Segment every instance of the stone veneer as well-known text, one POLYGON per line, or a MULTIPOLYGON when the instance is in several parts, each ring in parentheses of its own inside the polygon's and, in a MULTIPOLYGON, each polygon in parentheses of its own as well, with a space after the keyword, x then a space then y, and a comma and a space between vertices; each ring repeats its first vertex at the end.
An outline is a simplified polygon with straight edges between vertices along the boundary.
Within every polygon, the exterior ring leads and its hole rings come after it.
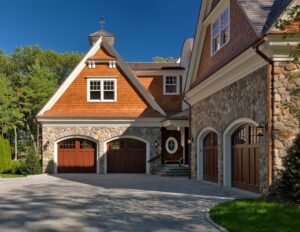
MULTIPOLYGON (((193 105, 191 109, 192 117, 192 127, 191 131, 195 142, 192 144, 191 163, 191 171, 193 179, 197 177, 197 137, 202 130, 208 127, 214 128, 218 133, 218 181, 221 186, 223 182, 223 134, 227 127, 234 121, 240 118, 246 118, 251 119, 257 123, 262 122, 267 123, 268 119, 267 88, 267 66, 259 69, 234 83, 215 93, 201 101, 193 105)), ((268 140, 267 136, 263 136, 261 143, 262 144, 260 154, 260 168, 261 166, 260 177, 261 188, 262 192, 267 187, 268 159, 268 140)))
MULTIPOLYGON (((99 150, 100 173, 104 173, 104 142, 111 139, 116 137, 127 136, 135 136, 143 139, 149 142, 150 146, 150 158, 160 153, 160 151, 154 147, 154 141, 156 140, 160 142, 161 138, 161 133, 159 127, 112 127, 90 126, 86 125, 86 126, 53 126, 49 125, 43 125, 42 129, 43 143, 43 172, 54 173, 54 146, 55 142, 64 138, 75 136, 81 136, 93 139, 99 142, 100 149, 99 150)), ((150 169, 151 174, 155 168, 155 164, 151 164, 150 169)))
POLYGON ((292 103, 296 107, 300 108, 300 90, 298 90, 298 98, 293 97, 291 93, 296 90, 300 88, 300 66, 290 62, 275 62, 274 67, 274 115, 273 113, 274 129, 273 133, 274 139, 274 168, 281 168, 282 162, 282 158, 287 154, 287 150, 291 145, 297 133, 299 133, 299 122, 294 114, 292 114, 290 109, 284 106, 286 102, 292 103))

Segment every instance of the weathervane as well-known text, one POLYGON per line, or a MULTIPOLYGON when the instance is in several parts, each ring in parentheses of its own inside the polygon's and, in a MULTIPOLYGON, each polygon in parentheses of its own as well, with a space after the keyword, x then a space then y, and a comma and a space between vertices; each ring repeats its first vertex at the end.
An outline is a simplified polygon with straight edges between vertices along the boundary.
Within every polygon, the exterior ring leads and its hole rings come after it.
POLYGON ((104 27, 105 22, 106 23, 104 19, 104 16, 101 16, 99 23, 101 27, 102 31, 104 27))

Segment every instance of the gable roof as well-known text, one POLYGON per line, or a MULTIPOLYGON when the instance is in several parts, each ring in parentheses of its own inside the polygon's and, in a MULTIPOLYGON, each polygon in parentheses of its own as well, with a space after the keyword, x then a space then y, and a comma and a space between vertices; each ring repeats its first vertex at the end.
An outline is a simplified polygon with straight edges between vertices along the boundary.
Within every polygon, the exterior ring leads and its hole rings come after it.
POLYGON ((261 36, 265 35, 268 31, 268 30, 274 23, 282 13, 288 6, 292 1, 293 0, 254 0, 248 1, 250 0, 237 0, 241 7, 244 11, 248 18, 252 26, 258 35, 261 36))
POLYGON ((91 57, 103 46, 109 54, 117 59, 117 64, 120 68, 125 74, 129 80, 141 95, 152 108, 160 113, 160 114, 165 116, 166 114, 162 108, 158 104, 150 93, 139 81, 137 77, 126 64, 115 50, 104 37, 101 36, 84 57, 69 75, 62 84, 56 92, 38 114, 37 117, 41 116, 48 110, 52 108, 52 107, 58 100, 76 78, 86 65, 86 62, 90 56, 91 57))

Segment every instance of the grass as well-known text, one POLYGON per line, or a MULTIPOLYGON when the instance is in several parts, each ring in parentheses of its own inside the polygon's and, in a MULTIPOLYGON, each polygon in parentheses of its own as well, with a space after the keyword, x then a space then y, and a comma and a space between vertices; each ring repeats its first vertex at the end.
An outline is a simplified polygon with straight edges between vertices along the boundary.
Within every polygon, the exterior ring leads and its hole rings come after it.
POLYGON ((0 174, 0 177, 3 178, 12 178, 25 177, 25 175, 17 174, 5 173, 7 174, 0 174))
POLYGON ((231 232, 292 232, 299 231, 300 225, 300 205, 287 205, 279 203, 269 202, 263 200, 257 199, 241 199, 228 202, 222 203, 212 208, 210 212, 210 215, 214 222, 222 226, 231 232))

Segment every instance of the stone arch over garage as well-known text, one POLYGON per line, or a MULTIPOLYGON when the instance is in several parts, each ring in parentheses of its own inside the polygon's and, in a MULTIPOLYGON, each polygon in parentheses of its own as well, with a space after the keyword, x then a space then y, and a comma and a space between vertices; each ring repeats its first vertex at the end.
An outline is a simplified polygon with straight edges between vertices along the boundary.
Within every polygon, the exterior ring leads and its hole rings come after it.
POLYGON ((204 150, 204 146, 203 141, 206 136, 210 133, 213 132, 217 134, 217 135, 219 139, 219 133, 212 127, 206 127, 198 134, 197 139, 197 175, 197 179, 201 181, 205 180, 203 178, 204 167, 203 169, 204 162, 203 164, 204 150))
POLYGON ((240 127, 246 124, 249 124, 254 126, 258 126, 258 123, 251 119, 247 118, 240 118, 233 121, 233 122, 228 125, 223 134, 223 183, 224 187, 231 187, 232 185, 231 181, 232 175, 232 158, 231 160, 232 154, 232 136, 235 131, 240 127))

